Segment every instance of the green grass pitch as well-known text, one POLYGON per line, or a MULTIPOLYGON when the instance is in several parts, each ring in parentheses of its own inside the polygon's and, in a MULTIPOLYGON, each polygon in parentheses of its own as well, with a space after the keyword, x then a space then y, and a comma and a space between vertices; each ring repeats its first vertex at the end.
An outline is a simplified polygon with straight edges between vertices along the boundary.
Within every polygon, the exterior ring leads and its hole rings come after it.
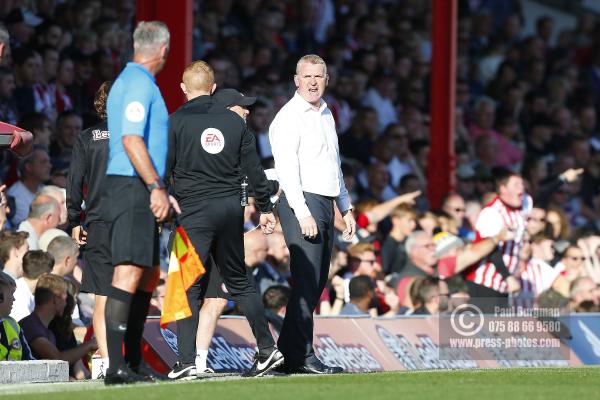
POLYGON ((413 399, 424 400, 436 399, 451 400, 503 400, 600 399, 600 368, 593 367, 575 368, 458 370, 450 371, 394 372, 363 374, 348 374, 333 376, 304 376, 270 377, 254 379, 229 378, 184 382, 171 382, 120 387, 104 387, 101 382, 89 382, 54 384, 4 385, 0 389, 0 399, 11 398, 22 400, 30 399, 43 400, 59 399, 64 400, 124 399, 131 400, 179 400, 192 399, 225 400, 233 399, 238 400, 314 400, 318 399, 337 400, 380 399, 409 400, 413 399))

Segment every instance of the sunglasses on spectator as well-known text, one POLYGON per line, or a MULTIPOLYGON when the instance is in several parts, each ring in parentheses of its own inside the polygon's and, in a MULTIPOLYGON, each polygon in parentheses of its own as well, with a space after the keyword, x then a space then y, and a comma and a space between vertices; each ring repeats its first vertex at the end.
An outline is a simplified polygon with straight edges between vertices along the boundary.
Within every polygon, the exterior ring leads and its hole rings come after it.
POLYGON ((531 221, 533 221, 541 223, 545 222, 547 221, 543 218, 536 218, 530 217, 526 220, 531 221))

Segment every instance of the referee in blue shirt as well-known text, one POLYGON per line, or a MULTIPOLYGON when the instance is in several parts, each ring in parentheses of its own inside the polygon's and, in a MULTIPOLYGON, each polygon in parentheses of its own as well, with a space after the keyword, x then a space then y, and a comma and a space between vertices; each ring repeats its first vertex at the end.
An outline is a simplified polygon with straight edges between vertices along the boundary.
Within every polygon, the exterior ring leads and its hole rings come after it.
MULTIPOLYGON (((167 217, 171 204, 162 182, 168 150, 168 112, 158 87, 155 82, 155 77, 163 68, 168 54, 170 37, 167 27, 161 21, 140 22, 133 35, 134 51, 133 62, 129 62, 114 83, 109 94, 107 108, 110 135, 106 185, 106 200, 103 205, 103 212, 111 227, 110 235, 112 262, 115 267, 111 287, 108 293, 105 312, 109 363, 104 384, 123 384, 155 380, 159 377, 141 361, 141 339, 152 293, 156 286, 159 275, 159 255, 158 224, 167 217), (125 342, 125 358, 121 353, 125 342)), ((171 199, 174 209, 179 210, 175 200, 171 199)))

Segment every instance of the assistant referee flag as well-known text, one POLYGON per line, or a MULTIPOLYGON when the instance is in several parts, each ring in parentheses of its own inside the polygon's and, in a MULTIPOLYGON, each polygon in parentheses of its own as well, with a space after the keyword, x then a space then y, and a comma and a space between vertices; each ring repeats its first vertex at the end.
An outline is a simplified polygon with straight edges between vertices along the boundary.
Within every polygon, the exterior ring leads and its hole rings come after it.
POLYGON ((167 285, 163 308, 160 322, 160 326, 164 328, 171 322, 190 317, 191 311, 187 298, 186 291, 205 273, 205 269, 200 258, 182 226, 178 226, 176 230, 174 238, 170 257, 167 280, 167 285))

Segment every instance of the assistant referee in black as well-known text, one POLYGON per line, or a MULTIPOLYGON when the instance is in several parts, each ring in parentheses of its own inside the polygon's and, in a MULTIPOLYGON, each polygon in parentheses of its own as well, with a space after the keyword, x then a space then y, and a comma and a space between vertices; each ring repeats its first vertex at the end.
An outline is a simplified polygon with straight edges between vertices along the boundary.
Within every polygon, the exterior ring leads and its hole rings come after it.
MULTIPOLYGON (((243 208, 241 204, 241 177, 247 175, 253 187, 258 207, 261 212, 260 224, 264 234, 272 233, 276 223, 270 200, 273 189, 272 184, 267 180, 257 155, 254 135, 248 131, 242 118, 211 98, 210 94, 216 89, 213 70, 208 64, 202 61, 195 61, 186 68, 183 74, 182 89, 190 100, 170 116, 169 139, 169 151, 167 161, 166 177, 173 179, 174 193, 181 209, 180 221, 205 266, 208 256, 212 256, 228 290, 247 318, 257 342, 258 352, 252 367, 244 376, 260 376, 283 363, 283 356, 276 347, 268 326, 261 299, 254 286, 249 280, 245 269, 243 237, 243 208)), ((180 359, 172 374, 185 373, 185 369, 193 365, 195 355, 193 351, 196 334, 197 323, 189 318, 178 322, 178 330, 180 359)))
POLYGON ((104 315, 107 296, 110 289, 114 267, 111 260, 110 245, 110 226, 104 219, 101 210, 101 200, 104 187, 109 149, 108 148, 109 135, 106 111, 106 103, 112 82, 106 81, 100 87, 95 95, 94 104, 98 116, 102 121, 83 131, 77 138, 74 145, 71 165, 68 174, 66 189, 66 199, 69 223, 72 228, 72 237, 81 246, 85 246, 83 255, 85 267, 83 273, 81 291, 95 294, 94 299, 93 326, 94 332, 102 359, 103 371, 107 368, 108 360, 105 321, 104 315), (85 200, 85 218, 82 222, 83 206, 85 200), (84 195, 84 188, 87 188, 87 195, 84 195))

